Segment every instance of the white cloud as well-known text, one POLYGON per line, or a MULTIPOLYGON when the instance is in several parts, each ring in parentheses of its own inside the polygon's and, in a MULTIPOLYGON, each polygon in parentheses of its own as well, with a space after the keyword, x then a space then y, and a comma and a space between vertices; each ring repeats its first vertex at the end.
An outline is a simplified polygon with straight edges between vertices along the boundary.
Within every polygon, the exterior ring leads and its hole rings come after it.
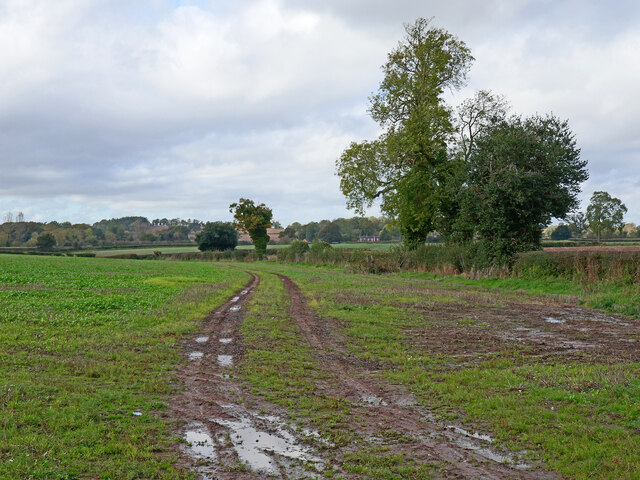
POLYGON ((605 7, 596 2, 507 0, 435 2, 409 1, 312 1, 182 2, 181 6, 162 0, 140 2, 0 0, 0 43, 9 46, 0 52, 0 211, 19 210, 38 218, 95 221, 102 217, 134 214, 228 219, 227 205, 243 196, 268 203, 283 223, 348 215, 334 175, 334 161, 350 141, 376 137, 377 127, 366 115, 367 97, 382 79, 379 67, 402 35, 402 24, 424 15, 466 41, 476 58, 469 87, 454 97, 452 104, 477 88, 488 88, 507 96, 517 113, 551 112, 569 119, 593 175, 585 185, 585 198, 601 188, 621 197, 630 208, 629 218, 640 223, 638 172, 640 59, 639 10, 633 1, 605 7))

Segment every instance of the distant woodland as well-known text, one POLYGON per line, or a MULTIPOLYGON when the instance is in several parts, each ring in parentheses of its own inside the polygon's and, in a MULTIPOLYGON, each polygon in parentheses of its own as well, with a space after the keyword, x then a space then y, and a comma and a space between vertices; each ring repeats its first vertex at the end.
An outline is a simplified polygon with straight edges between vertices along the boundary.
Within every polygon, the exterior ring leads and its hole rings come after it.
MULTIPOLYGON (((0 225, 0 247, 27 248, 38 248, 38 237, 44 234, 51 234, 55 239, 55 248, 64 248, 108 247, 118 245, 163 244, 178 244, 193 243, 196 235, 206 223, 196 219, 167 218, 150 220, 141 216, 129 216, 120 218, 104 219, 94 224, 61 222, 6 221, 0 225)), ((295 239, 310 241, 323 240, 331 243, 342 242, 356 242, 362 237, 375 238, 376 241, 400 241, 400 232, 391 219, 383 217, 355 217, 347 219, 324 220, 303 224, 295 222, 284 229, 280 235, 279 243, 289 243, 295 239)), ((274 228, 283 228, 278 222, 273 222, 274 228)))

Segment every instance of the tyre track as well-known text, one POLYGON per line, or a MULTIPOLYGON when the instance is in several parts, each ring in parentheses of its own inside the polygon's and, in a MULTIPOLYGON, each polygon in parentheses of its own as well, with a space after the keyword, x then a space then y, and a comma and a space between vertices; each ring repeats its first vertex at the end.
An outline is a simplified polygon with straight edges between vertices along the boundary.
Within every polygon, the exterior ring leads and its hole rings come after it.
POLYGON ((343 344, 324 319, 319 318, 311 311, 301 290, 289 277, 277 274, 283 282, 290 299, 289 313, 292 320, 298 327, 303 337, 313 349, 316 362, 332 381, 317 386, 330 395, 344 398, 353 404, 353 410, 363 422, 360 427, 363 434, 374 438, 387 430, 398 431, 412 438, 411 442, 387 446, 400 453, 404 453, 419 462, 434 463, 440 461, 446 465, 443 478, 490 479, 552 479, 561 478, 552 472, 524 470, 523 466, 508 465, 500 462, 515 457, 491 450, 480 436, 471 434, 459 426, 448 426, 437 421, 428 413, 419 411, 410 393, 400 386, 391 384, 378 377, 374 377, 375 372, 356 365, 349 357, 343 344))

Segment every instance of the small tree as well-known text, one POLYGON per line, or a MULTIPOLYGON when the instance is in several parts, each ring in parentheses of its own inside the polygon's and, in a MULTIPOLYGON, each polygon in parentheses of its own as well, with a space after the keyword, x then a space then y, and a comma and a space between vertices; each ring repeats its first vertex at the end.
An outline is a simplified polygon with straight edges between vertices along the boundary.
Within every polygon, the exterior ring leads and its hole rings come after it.
POLYGON ((233 250, 236 246, 238 242, 238 235, 232 223, 228 222, 221 222, 207 222, 202 231, 196 235, 196 240, 199 250, 203 251, 212 250, 233 250))
POLYGON ((566 240, 571 238, 572 234, 570 228, 566 225, 562 224, 555 228, 551 234, 551 239, 554 240, 566 240))
POLYGON ((272 210, 266 207, 264 204, 256 205, 252 200, 241 198, 239 202, 230 205, 230 212, 234 214, 234 219, 233 226, 239 229, 245 230, 249 235, 253 242, 258 258, 262 258, 266 252, 266 249, 269 238, 266 230, 271 226, 272 214, 272 210))
POLYGON ((50 233, 43 233, 38 236, 36 242, 36 246, 38 250, 47 251, 51 250, 56 244, 56 240, 54 236, 50 233))
POLYGON ((612 197, 606 192, 598 191, 592 195, 586 214, 587 220, 591 229, 596 235, 598 243, 600 241, 602 232, 610 230, 621 229, 624 225, 623 218, 627 210, 626 206, 618 198, 612 197))

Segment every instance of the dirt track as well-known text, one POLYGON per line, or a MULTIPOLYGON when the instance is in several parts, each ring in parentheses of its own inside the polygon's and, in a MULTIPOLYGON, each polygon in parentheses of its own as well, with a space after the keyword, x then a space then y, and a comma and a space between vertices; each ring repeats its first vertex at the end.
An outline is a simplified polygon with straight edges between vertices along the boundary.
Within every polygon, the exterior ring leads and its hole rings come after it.
MULTIPOLYGON (((187 441, 179 447, 185 469, 199 472, 202 479, 229 479, 264 478, 267 473, 276 478, 310 478, 303 468, 303 462, 321 464, 331 461, 300 439, 304 435, 287 425, 286 412, 254 395, 246 387, 229 375, 245 353, 239 330, 247 302, 260 282, 255 274, 249 285, 203 321, 201 332, 183 347, 190 360, 178 376, 184 388, 171 402, 170 415, 179 421, 176 433, 187 441)), ((400 386, 391 384, 376 375, 376 365, 349 356, 337 328, 311 312, 299 288, 288 277, 280 276, 290 298, 290 317, 313 350, 315 363, 325 373, 315 386, 318 392, 347 400, 353 406, 351 410, 362 438, 380 439, 387 430, 402 433, 403 441, 384 440, 390 452, 401 453, 417 462, 437 465, 442 478, 499 479, 513 478, 532 479, 560 478, 551 472, 533 471, 526 465, 518 465, 517 456, 493 449, 490 437, 465 430, 463 425, 444 424, 433 419, 429 412, 419 408, 410 394, 400 386)))

